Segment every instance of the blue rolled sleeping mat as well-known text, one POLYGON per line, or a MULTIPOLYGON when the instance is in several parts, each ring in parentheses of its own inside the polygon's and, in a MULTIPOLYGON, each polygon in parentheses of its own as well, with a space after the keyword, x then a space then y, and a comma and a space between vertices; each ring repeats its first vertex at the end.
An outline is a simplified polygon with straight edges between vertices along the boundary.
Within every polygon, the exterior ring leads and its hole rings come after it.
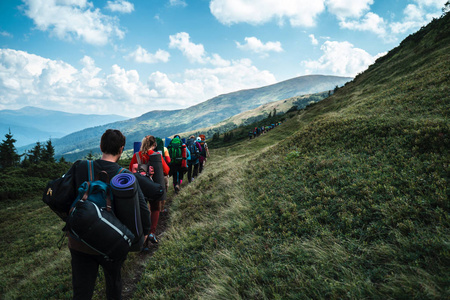
POLYGON ((163 193, 160 198, 155 201, 161 201, 166 200, 165 182, 164 177, 162 161, 162 157, 160 153, 156 152, 153 153, 153 154, 149 156, 149 159, 148 164, 153 167, 154 170, 153 179, 154 182, 161 185, 163 188, 163 193))
POLYGON ((114 199, 113 205, 114 207, 114 212, 116 216, 124 225, 128 227, 135 236, 131 246, 130 251, 140 251, 144 242, 144 235, 142 225, 140 212, 139 197, 137 192, 138 188, 138 184, 135 176, 130 173, 122 173, 113 177, 110 182, 111 187, 114 199))

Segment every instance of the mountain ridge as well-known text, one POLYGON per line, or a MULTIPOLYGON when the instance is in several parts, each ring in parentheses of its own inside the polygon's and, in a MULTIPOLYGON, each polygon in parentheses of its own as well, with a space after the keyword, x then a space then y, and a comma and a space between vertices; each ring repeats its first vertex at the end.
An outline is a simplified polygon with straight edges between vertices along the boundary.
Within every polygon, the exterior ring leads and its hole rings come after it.
POLYGON ((308 75, 294 78, 270 85, 254 89, 242 90, 217 96, 203 102, 184 109, 167 111, 161 110, 149 111, 138 117, 101 126, 85 129, 66 136, 54 143, 56 156, 63 156, 70 161, 82 157, 89 152, 98 152, 98 139, 107 128, 113 128, 121 130, 127 138, 126 149, 133 149, 133 141, 140 141, 143 136, 150 134, 164 138, 175 134, 213 125, 239 113, 252 109, 264 104, 300 95, 320 92, 331 90, 348 82, 352 78, 346 77, 319 75, 308 75))
POLYGON ((73 132, 81 130, 87 127, 98 126, 126 119, 126 117, 117 115, 80 114, 76 114, 53 110, 40 108, 32 106, 26 106, 17 110, 5 109, 7 110, 0 110, 0 129, 6 134, 10 129, 16 142, 16 147, 23 147, 38 141, 45 141, 49 139, 55 140, 73 132))

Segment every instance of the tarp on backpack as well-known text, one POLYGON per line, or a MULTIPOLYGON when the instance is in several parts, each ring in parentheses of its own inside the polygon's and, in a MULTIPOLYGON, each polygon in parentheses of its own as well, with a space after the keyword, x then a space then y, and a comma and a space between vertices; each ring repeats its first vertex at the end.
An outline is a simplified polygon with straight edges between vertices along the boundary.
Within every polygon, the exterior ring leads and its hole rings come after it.
POLYGON ((137 180, 135 176, 129 173, 123 173, 117 175, 112 178, 110 183, 114 199, 114 211, 116 216, 124 225, 128 227, 135 236, 130 251, 140 251, 144 241, 144 236, 141 219, 137 180))
POLYGON ((125 259, 135 237, 131 231, 115 217, 113 213, 104 208, 100 208, 95 204, 88 200, 78 200, 67 220, 67 226, 70 234, 74 237, 109 259, 118 260, 123 260, 125 259))

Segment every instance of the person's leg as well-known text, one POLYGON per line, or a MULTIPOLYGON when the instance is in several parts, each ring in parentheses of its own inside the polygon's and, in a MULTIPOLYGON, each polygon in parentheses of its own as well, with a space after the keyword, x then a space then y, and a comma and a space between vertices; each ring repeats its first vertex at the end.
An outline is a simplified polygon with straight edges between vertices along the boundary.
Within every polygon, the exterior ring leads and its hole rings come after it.
POLYGON ((98 263, 95 256, 87 254, 74 250, 70 249, 71 256, 72 274, 73 296, 74 300, 80 299, 81 300, 88 299, 92 298, 95 286, 95 282, 98 274, 98 263))
POLYGON ((160 204, 159 200, 158 202, 153 201, 155 202, 150 202, 151 212, 151 224, 150 233, 155 235, 157 226, 159 220, 160 208, 160 204))
POLYGON ((188 169, 187 174, 189 184, 192 180, 192 176, 193 164, 189 163, 188 165, 188 169))
POLYGON ((194 165, 193 170, 193 176, 194 178, 197 177, 199 172, 198 173, 199 169, 199 163, 198 163, 194 165))
POLYGON ((124 260, 120 261, 115 261, 107 260, 103 257, 99 255, 99 262, 102 266, 104 272, 106 289, 106 295, 108 300, 115 299, 122 299, 122 287, 123 287, 121 275, 121 270, 124 260))

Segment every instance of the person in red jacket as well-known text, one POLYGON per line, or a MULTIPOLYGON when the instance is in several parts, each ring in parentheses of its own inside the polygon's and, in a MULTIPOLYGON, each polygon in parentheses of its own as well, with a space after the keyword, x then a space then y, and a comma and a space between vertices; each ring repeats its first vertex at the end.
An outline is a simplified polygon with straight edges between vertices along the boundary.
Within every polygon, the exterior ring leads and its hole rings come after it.
MULTIPOLYGON (((129 170, 133 172, 134 168, 138 161, 136 156, 139 155, 140 160, 142 164, 146 164, 149 160, 149 156, 156 152, 153 150, 157 148, 157 143, 155 137, 151 135, 147 135, 149 136, 144 137, 141 143, 140 151, 134 154, 131 161, 129 166, 129 170)), ((151 213, 151 225, 150 232, 144 245, 144 249, 149 241, 156 244, 158 242, 156 238, 156 229, 158 222, 161 209, 161 201, 149 201, 149 205, 151 213)), ((164 175, 168 175, 170 170, 162 155, 160 153, 163 169, 164 175)))

